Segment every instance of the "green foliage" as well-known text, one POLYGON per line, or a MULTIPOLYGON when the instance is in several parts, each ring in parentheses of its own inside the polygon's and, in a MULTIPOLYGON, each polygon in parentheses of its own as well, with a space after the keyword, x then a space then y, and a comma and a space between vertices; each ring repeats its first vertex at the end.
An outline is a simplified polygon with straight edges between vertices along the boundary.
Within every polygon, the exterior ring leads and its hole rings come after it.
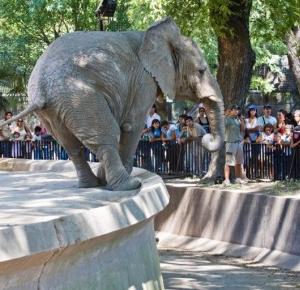
POLYGON ((0 11, 0 78, 5 84, 11 88, 10 94, 15 95, 22 94, 26 94, 26 84, 31 71, 38 57, 53 40, 64 33, 77 30, 92 30, 96 29, 97 21, 95 17, 95 10, 98 4, 98 0, 1 0, 0 11))
POLYGON ((115 12, 114 17, 111 22, 110 22, 106 28, 106 30, 113 31, 124 31, 129 30, 132 28, 132 24, 128 16, 130 6, 129 5, 128 1, 124 0, 119 0, 117 6, 117 8, 115 12))
MULTIPOLYGON (((38 57, 54 39, 65 33, 77 30, 97 30, 98 21, 95 15, 95 10, 99 4, 99 0, 1 0, 0 11, 0 80, 12 88, 12 93, 18 94, 25 91, 28 77, 38 57)), ((106 25, 106 29, 112 31, 135 30, 144 30, 155 21, 165 16, 171 16, 176 22, 184 35, 192 37, 203 50, 212 69, 216 71, 218 50, 217 41, 217 35, 232 33, 227 27, 227 21, 233 13, 240 14, 238 5, 232 6, 237 1, 231 0, 118 0, 118 4, 114 19, 106 25)), ((252 6, 250 22, 251 42, 257 58, 256 67, 265 64, 270 66, 272 71, 276 69, 270 61, 273 54, 280 55, 285 54, 287 50, 284 41, 285 33, 300 22, 300 0, 250 0, 245 2, 252 6)), ((252 81, 251 88, 261 88, 264 92, 268 92, 272 89, 262 80, 256 77, 252 81)))
POLYGON ((253 90, 257 90, 261 91, 264 95, 268 95, 274 91, 275 90, 274 86, 265 79, 259 76, 253 75, 251 81, 250 88, 253 90))
POLYGON ((212 69, 215 69, 217 65, 217 44, 216 37, 212 29, 209 18, 209 11, 207 1, 191 0, 144 0, 130 0, 129 2, 128 19, 132 25, 132 29, 144 30, 155 21, 166 16, 171 16, 177 24, 183 34, 193 38, 203 50, 207 58, 209 64, 212 69))

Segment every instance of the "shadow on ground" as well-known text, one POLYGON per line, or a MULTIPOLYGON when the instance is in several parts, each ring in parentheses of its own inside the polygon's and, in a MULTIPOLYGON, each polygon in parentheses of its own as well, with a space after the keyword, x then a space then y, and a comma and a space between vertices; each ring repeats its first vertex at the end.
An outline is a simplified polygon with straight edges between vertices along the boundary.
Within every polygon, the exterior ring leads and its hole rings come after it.
POLYGON ((300 289, 300 274, 293 272, 281 270, 273 268, 260 267, 254 266, 244 261, 237 259, 221 256, 214 256, 196 252, 179 251, 169 250, 160 250, 161 269, 166 290, 216 289, 239 290, 247 289, 264 290, 293 289, 300 289))

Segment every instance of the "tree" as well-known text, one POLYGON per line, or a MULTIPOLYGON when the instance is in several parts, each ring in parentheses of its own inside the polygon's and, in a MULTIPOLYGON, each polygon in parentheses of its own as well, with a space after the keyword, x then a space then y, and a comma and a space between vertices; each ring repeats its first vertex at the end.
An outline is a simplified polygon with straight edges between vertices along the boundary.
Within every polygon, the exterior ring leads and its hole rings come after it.
POLYGON ((218 38, 218 64, 217 77, 224 99, 225 105, 234 104, 238 103, 247 96, 251 80, 252 68, 255 62, 255 54, 251 46, 249 30, 249 20, 252 3, 251 0, 232 0, 228 1, 210 1, 210 20, 218 38))
POLYGON ((300 95, 300 27, 298 26, 292 29, 287 33, 286 40, 288 51, 288 56, 290 67, 291 67, 295 77, 298 90, 298 91, 300 95))
MULTIPOLYGON (((300 46, 299 28, 300 22, 300 0, 264 0, 266 1, 258 0, 253 0, 255 3, 255 9, 253 12, 252 34, 252 38, 260 43, 256 47, 262 48, 263 46, 265 51, 270 52, 275 48, 279 48, 279 52, 277 49, 277 54, 287 54, 289 59, 289 63, 296 80, 299 93, 300 94, 299 86, 300 82, 300 64, 299 60, 300 46)), ((268 59, 264 59, 265 63, 267 63, 268 59)), ((264 54, 268 56, 268 53, 264 54)))
POLYGON ((95 10, 98 4, 98 0, 33 0, 29 1, 25 0, 2 0, 0 8, 0 61, 2 74, 0 78, 12 86, 12 92, 16 92, 26 94, 26 84, 31 71, 38 57, 53 40, 65 33, 78 30, 94 30, 98 27, 95 15, 95 10))

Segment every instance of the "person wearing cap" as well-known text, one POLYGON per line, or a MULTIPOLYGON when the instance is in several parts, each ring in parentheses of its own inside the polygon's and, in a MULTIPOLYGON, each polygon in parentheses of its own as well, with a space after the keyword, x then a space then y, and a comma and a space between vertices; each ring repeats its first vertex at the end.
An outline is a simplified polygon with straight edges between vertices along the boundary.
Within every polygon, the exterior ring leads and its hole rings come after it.
POLYGON ((245 120, 245 127, 247 136, 248 136, 251 143, 255 143, 257 138, 259 135, 260 127, 258 124, 257 113, 257 109, 255 105, 250 105, 248 109, 247 116, 247 117, 245 120))
POLYGON ((242 164, 244 163, 243 152, 243 142, 242 138, 244 131, 245 127, 244 120, 238 118, 238 110, 237 106, 231 106, 230 108, 229 115, 225 117, 225 149, 226 155, 224 171, 224 175, 225 179, 223 185, 227 186, 231 184, 229 179, 230 175, 230 166, 235 166, 235 171, 236 183, 243 184, 247 182, 242 179, 242 164))
POLYGON ((270 105, 268 104, 263 106, 263 115, 259 117, 257 121, 259 126, 260 126, 260 130, 261 132, 263 128, 266 124, 270 124, 275 127, 276 127, 277 121, 277 119, 271 115, 272 111, 272 109, 270 105))

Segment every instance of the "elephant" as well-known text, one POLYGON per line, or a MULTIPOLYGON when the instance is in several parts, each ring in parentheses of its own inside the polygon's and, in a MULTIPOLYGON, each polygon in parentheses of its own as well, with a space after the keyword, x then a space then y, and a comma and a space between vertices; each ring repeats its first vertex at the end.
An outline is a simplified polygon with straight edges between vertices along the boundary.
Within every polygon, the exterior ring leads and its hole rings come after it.
POLYGON ((9 122, 11 122, 33 112, 43 123, 56 140, 64 147, 75 167, 80 187, 90 187, 105 186, 111 190, 132 190, 140 187, 140 179, 130 176, 133 166, 133 158, 144 124, 145 116, 159 94, 163 93, 170 98, 188 99, 205 105, 211 127, 211 134, 207 134, 202 138, 203 146, 212 152, 216 151, 223 145, 224 135, 224 111, 223 98, 217 82, 211 73, 202 53, 193 40, 182 35, 178 27, 169 16, 156 22, 145 31, 108 32, 96 31, 67 33, 51 43, 36 63, 28 82, 28 107, 9 122), (84 146, 94 153, 100 162, 98 172, 94 174, 84 157, 83 150, 84 146))

